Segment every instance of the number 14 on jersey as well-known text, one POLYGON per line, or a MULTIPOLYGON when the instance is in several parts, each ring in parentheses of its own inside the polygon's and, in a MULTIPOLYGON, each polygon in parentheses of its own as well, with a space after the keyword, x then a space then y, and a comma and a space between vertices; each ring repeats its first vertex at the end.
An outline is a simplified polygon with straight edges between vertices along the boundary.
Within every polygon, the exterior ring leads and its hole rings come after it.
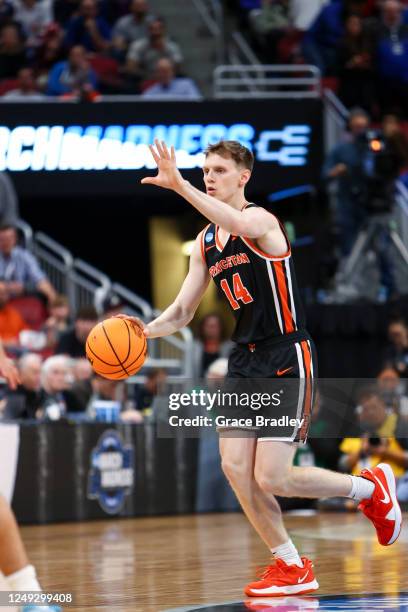
POLYGON ((228 283, 227 279, 221 279, 220 285, 234 311, 240 308, 238 301, 240 301, 245 304, 253 302, 253 299, 247 288, 243 284, 239 273, 234 273, 232 278, 233 284, 233 293, 231 290, 228 283))

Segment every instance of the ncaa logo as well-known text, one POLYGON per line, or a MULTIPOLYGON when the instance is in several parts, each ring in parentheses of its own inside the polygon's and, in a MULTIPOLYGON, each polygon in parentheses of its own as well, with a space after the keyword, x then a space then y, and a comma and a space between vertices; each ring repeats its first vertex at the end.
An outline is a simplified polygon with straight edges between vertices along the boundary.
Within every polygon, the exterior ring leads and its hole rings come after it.
POLYGON ((206 234, 205 241, 208 243, 212 241, 214 236, 212 232, 206 234))
POLYGON ((130 494, 134 485, 134 448, 130 445, 125 445, 119 433, 115 430, 107 430, 100 437, 96 446, 91 453, 90 461, 91 465, 88 480, 88 499, 97 499, 102 509, 109 514, 118 514, 123 508, 126 496, 130 494))

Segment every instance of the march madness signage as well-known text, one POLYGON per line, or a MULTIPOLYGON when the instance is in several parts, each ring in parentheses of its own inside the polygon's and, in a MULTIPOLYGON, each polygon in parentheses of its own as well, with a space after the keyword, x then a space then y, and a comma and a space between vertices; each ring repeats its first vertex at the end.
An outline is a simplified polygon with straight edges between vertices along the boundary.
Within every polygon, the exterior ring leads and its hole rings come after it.
POLYGON ((46 195, 54 193, 131 193, 140 189, 140 178, 152 171, 155 166, 146 146, 158 138, 175 147, 179 167, 188 179, 197 184, 201 182, 202 151, 209 144, 221 139, 238 140, 253 151, 256 162, 254 178, 257 188, 265 193, 317 181, 322 158, 322 102, 315 99, 298 100, 220 101, 201 102, 117 102, 90 104, 56 103, 18 104, 2 104, 0 118, 0 171, 6 170, 12 174, 20 193, 42 193, 46 195))
POLYGON ((133 462, 134 450, 132 445, 125 445, 119 432, 112 429, 103 433, 91 454, 91 465, 88 484, 88 499, 97 499, 102 509, 109 514, 118 514, 123 508, 126 496, 131 494, 134 484, 134 475, 133 462))

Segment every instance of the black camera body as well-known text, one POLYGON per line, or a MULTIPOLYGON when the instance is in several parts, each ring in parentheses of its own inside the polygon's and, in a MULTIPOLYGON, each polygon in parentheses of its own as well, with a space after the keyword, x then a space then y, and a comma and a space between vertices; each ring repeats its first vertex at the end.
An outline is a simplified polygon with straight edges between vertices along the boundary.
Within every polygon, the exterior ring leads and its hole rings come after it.
POLYGON ((361 148, 361 172, 363 180, 363 187, 359 195, 359 202, 366 210, 370 214, 381 214, 390 213, 393 208, 395 192, 395 181, 398 175, 399 169, 399 164, 394 151, 390 143, 379 130, 368 130, 359 136, 358 142, 361 148))

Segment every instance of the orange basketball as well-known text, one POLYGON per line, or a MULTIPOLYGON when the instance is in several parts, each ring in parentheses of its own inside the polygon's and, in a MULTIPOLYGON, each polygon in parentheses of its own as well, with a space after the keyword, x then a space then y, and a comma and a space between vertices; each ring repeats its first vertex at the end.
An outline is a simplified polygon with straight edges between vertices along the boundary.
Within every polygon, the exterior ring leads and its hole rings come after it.
POLYGON ((89 333, 86 343, 86 355, 95 372, 105 378, 119 380, 134 375, 142 366, 146 358, 147 350, 147 344, 146 339, 140 327, 126 320, 112 317, 97 324, 89 333))

